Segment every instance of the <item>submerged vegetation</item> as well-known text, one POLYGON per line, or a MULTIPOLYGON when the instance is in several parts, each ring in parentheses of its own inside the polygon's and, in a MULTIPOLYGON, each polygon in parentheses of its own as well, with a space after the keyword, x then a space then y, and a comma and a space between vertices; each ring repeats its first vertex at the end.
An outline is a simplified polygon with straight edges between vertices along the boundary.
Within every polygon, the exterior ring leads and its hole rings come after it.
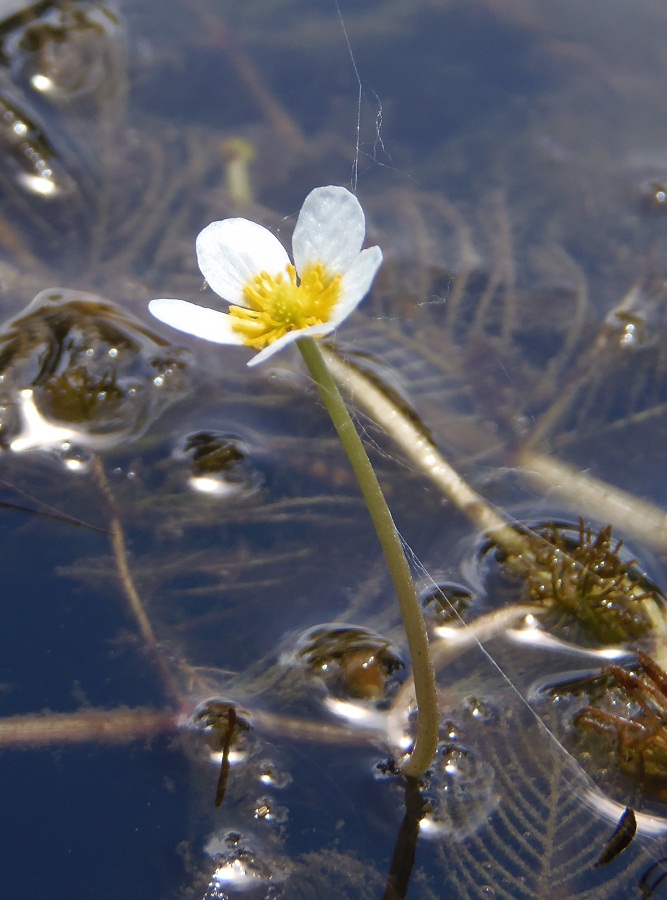
POLYGON ((629 671, 618 666, 610 666, 602 672, 607 680, 606 689, 609 694, 616 684, 622 690, 622 703, 628 711, 626 716, 621 715, 618 696, 613 706, 618 712, 612 712, 590 706, 583 709, 576 716, 576 724, 583 728, 596 729, 616 739, 619 763, 623 771, 638 779, 647 791, 664 801, 666 797, 664 786, 667 773, 667 673, 647 654, 639 651, 637 655, 638 671, 629 671))
POLYGON ((622 554, 623 541, 613 541, 611 524, 595 532, 580 519, 577 529, 551 523, 544 527, 522 528, 521 533, 527 542, 528 554, 520 555, 503 554, 500 564, 504 572, 524 576, 523 602, 531 602, 563 617, 568 616, 579 624, 596 644, 624 643, 655 633, 662 635, 667 625, 667 601, 662 593, 637 566, 637 561, 622 554))

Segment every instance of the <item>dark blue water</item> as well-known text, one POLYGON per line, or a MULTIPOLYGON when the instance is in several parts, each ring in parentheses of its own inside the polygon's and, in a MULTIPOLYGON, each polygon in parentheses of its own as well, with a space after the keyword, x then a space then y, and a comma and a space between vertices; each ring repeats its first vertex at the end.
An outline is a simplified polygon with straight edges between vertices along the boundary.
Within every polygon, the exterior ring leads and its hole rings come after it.
MULTIPOLYGON (((604 664, 568 649, 546 650, 501 636, 454 659, 441 673, 442 723, 440 753, 422 789, 426 822, 414 847, 404 784, 391 770, 392 745, 365 739, 330 706, 344 695, 341 672, 309 674, 299 653, 312 626, 344 622, 367 630, 407 659, 392 593, 356 486, 301 364, 288 352, 259 370, 246 369, 247 351, 199 343, 149 320, 148 300, 174 296, 214 304, 194 261, 194 238, 210 220, 243 214, 274 229, 287 242, 302 199, 314 186, 332 183, 356 188, 367 214, 369 242, 381 244, 386 262, 360 314, 339 331, 340 347, 370 358, 371 369, 431 432, 442 451, 484 496, 522 521, 607 522, 663 590, 665 543, 641 530, 642 510, 615 518, 588 501, 530 483, 521 455, 528 447, 664 507, 665 363, 664 52, 667 15, 658 1, 605 3, 409 2, 230 4, 168 0, 160 4, 45 3, 2 21, 0 71, 0 313, 19 318, 36 294, 57 287, 65 314, 55 320, 42 310, 1 330, 0 435, 3 488, 0 515, 0 719, 43 712, 47 734, 50 714, 145 708, 174 715, 140 740, 9 741, 0 754, 0 895, 13 898, 370 898, 381 897, 391 868, 407 897, 639 897, 642 872, 664 855, 664 795, 618 767, 614 744, 583 746, 572 718, 582 696, 535 702, 551 733, 524 701, 540 686, 604 664), (195 726, 193 709, 211 697, 236 705, 252 727, 220 808, 213 806, 219 769, 195 726), (10 451, 19 428, 18 391, 33 388, 40 408, 84 435, 67 450, 10 451), (122 528, 129 569, 156 635, 158 656, 139 635, 108 538, 122 528), (626 804, 656 816, 651 837, 645 820, 632 846, 606 867, 594 865, 626 804), (253 198, 244 205, 229 194, 222 140, 250 142, 253 198), (217 452, 220 494, 206 494, 192 484, 202 474, 193 447, 217 452), (604 815, 582 799, 591 776, 618 805, 604 815)), ((526 601, 467 521, 366 416, 357 414, 421 586, 455 581, 472 600, 467 622, 502 603, 526 601)), ((390 675, 389 695, 406 674, 390 675)))

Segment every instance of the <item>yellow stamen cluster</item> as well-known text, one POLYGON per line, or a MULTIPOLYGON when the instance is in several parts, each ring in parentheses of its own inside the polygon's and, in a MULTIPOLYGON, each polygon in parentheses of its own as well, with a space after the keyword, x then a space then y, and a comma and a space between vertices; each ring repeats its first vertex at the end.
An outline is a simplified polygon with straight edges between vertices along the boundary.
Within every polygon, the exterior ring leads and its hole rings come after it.
POLYGON ((247 307, 230 306, 229 313, 235 320, 232 327, 237 333, 242 334, 244 345, 260 350, 290 332, 329 321, 333 309, 340 299, 342 274, 329 275, 322 264, 318 263, 305 268, 298 282, 294 265, 287 265, 286 271, 273 275, 263 271, 245 286, 243 294, 247 307))

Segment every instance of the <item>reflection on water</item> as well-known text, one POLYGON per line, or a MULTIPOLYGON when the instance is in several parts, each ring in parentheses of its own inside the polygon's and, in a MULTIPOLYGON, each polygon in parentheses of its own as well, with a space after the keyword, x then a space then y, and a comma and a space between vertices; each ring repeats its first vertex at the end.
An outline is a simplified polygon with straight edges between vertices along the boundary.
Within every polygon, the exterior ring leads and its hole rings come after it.
POLYGON ((41 448, 54 450, 63 444, 104 448, 135 439, 149 426, 163 408, 178 397, 179 378, 185 366, 184 354, 166 345, 164 341, 116 307, 80 292, 62 289, 41 292, 23 313, 4 325, 0 345, 0 375, 3 407, 6 413, 0 426, 3 443, 15 452, 41 448), (15 404, 18 396, 21 423, 17 428, 15 404))
POLYGON ((664 856, 664 651, 661 640, 667 495, 662 450, 667 424, 664 78, 665 5, 656 1, 568 4, 506 0, 371 0, 341 9, 354 64, 335 8, 305 0, 218 5, 206 0, 47 3, 0 7, 0 386, 3 584, 0 674, 5 895, 15 897, 380 897, 421 897, 633 896, 659 882, 664 856), (177 296, 204 302, 193 237, 211 220, 239 214, 267 224, 288 244, 294 213, 311 187, 353 179, 368 213, 369 239, 386 257, 371 298, 337 337, 337 349, 492 503, 524 525, 530 551, 514 560, 501 540, 491 546, 457 505, 383 431, 359 398, 358 416, 402 535, 415 552, 440 672, 442 715, 438 755, 422 784, 405 787, 393 759, 410 740, 409 673, 391 591, 356 487, 298 362, 286 354, 261 371, 247 370, 245 350, 194 345, 178 350, 146 315, 150 297, 177 296), (637 835, 608 862, 597 865, 626 806, 636 811, 637 835), (528 601, 549 607, 546 616, 498 609, 528 601), (576 609, 553 598, 580 597, 576 609))

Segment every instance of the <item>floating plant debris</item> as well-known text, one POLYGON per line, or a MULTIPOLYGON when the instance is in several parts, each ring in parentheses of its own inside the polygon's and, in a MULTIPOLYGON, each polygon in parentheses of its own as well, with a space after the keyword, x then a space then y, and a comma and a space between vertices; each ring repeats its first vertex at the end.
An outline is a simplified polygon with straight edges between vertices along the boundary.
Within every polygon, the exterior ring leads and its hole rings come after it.
POLYGON ((230 702, 214 698, 201 702, 188 721, 190 726, 205 735, 206 743, 212 752, 219 753, 227 746, 228 750, 233 744, 241 752, 247 751, 249 744, 248 737, 241 738, 242 735, 250 736, 253 730, 248 713, 230 702))
POLYGON ((242 730, 242 725, 238 722, 235 705, 229 705, 226 714, 226 728, 222 737, 222 756, 220 772, 215 795, 215 806, 219 808, 225 795, 229 771, 229 751, 237 730, 242 730))
POLYGON ((118 38, 119 20, 116 14, 104 4, 74 2, 55 5, 38 19, 18 29, 12 37, 13 63, 19 66, 33 89, 56 101, 69 101, 90 94, 99 88, 109 71, 107 55, 110 41, 118 38))
POLYGON ((384 696, 388 677, 405 666, 390 641, 364 628, 345 625, 332 624, 319 626, 307 632, 299 642, 297 657, 305 662, 312 672, 324 679, 332 693, 340 696, 368 700, 378 700, 384 696))
POLYGON ((187 724, 202 733, 207 747, 212 757, 220 756, 220 766, 213 805, 220 807, 226 794, 231 762, 230 753, 233 747, 241 757, 246 757, 252 742, 252 727, 247 713, 243 710, 239 710, 235 704, 217 699, 210 699, 199 704, 187 724))
POLYGON ((395 371, 390 368, 379 359, 368 353, 353 352, 345 355, 346 364, 361 372, 364 377, 387 398, 396 409, 410 422, 426 441, 435 444, 432 433, 417 411, 395 371))
POLYGON ((200 492, 227 499, 235 497, 247 497, 260 487, 263 481, 262 473, 253 466, 249 458, 249 449, 240 437, 212 431, 202 431, 189 435, 185 438, 182 451, 177 452, 191 461, 191 475, 189 479, 190 486, 200 492))
POLYGON ((443 582, 428 587, 422 594, 420 599, 427 612, 432 609, 436 625, 441 625, 459 621, 473 602, 473 595, 470 589, 452 582, 443 582))
POLYGON ((192 451, 193 469, 200 474, 222 471, 233 468, 234 464, 245 459, 245 453, 241 450, 238 440, 231 436, 218 435, 208 432, 199 432, 187 437, 185 441, 185 452, 192 451))
POLYGON ((4 325, 0 334, 0 436, 5 447, 11 443, 14 450, 44 447, 43 431, 36 435, 30 432, 38 417, 54 426, 53 437, 48 439, 53 445, 67 440, 85 446, 108 447, 140 436, 165 407, 182 395, 186 387, 187 354, 170 346, 139 321, 110 303, 90 294, 64 289, 41 292, 27 310, 4 325), (17 421, 19 410, 24 422, 17 421))

